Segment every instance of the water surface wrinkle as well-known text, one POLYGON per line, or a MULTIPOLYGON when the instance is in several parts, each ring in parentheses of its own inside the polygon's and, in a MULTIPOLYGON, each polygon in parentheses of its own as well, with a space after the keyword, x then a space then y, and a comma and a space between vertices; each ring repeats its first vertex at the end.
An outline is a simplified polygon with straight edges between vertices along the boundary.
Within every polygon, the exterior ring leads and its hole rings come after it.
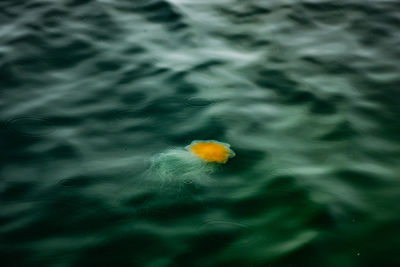
POLYGON ((1 266, 11 267, 52 266, 208 267, 223 266, 241 267, 290 266, 352 267, 399 266, 400 175, 400 64, 400 2, 392 0, 344 1, 314 0, 217 0, 59 0, 1 0, 0 5, 0 248, 1 266), (196 140, 214 140, 229 145, 236 155, 218 166, 195 157, 184 148, 196 140))

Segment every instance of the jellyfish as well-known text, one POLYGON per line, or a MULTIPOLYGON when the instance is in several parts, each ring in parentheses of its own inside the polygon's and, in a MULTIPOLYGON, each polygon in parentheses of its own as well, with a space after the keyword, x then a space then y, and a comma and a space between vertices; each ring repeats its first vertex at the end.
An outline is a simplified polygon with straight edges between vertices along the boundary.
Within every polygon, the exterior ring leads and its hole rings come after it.
POLYGON ((211 174, 217 170, 221 164, 225 164, 229 159, 235 156, 235 152, 231 149, 229 144, 212 140, 196 140, 184 148, 173 148, 156 155, 152 159, 151 164, 146 174, 147 180, 165 189, 169 188, 179 191, 188 186, 195 186, 195 187, 208 185, 213 181, 211 174))
POLYGON ((196 156, 206 162, 212 162, 225 164, 229 158, 234 157, 235 155, 234 151, 230 149, 230 145, 229 144, 211 140, 207 141, 194 141, 185 148, 192 152, 196 156))
POLYGON ((224 164, 235 155, 229 144, 211 140, 202 141, 198 140, 185 147, 179 147, 171 148, 157 154, 152 157, 148 169, 130 181, 128 185, 124 187, 117 198, 122 202, 121 207, 125 207, 129 211, 133 210, 141 216, 166 215, 171 211, 183 203, 196 207, 203 207, 207 204, 205 198, 208 193, 210 188, 218 187, 219 183, 214 174, 224 164))

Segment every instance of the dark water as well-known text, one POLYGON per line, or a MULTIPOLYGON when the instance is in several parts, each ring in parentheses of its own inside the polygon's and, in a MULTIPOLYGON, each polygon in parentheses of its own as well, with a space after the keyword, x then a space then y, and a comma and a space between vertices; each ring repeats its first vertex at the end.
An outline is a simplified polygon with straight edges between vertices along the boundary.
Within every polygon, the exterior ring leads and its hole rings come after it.
POLYGON ((0 4, 0 140, 1 144, 0 195, 0 266, 150 266, 341 266, 400 266, 400 34, 400 1, 373 1, 183 0, 155 1, 101 0, 97 1, 3 0, 0 4), (169 161, 161 162, 172 171, 168 179, 151 171, 150 165, 152 158, 172 149, 183 148, 195 139, 212 139, 230 143, 237 156, 212 173, 202 176, 187 174, 185 162, 169 161))

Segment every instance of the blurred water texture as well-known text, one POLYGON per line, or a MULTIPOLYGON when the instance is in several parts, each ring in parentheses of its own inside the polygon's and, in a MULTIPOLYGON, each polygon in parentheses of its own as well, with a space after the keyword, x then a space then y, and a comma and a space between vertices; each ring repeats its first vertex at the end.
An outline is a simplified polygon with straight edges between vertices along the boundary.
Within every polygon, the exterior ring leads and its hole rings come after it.
POLYGON ((370 1, 218 0, 115 0, 84 1, 80 0, 2 0, 0 4, 0 141, 1 148, 0 187, 0 256, 2 266, 195 266, 312 266, 337 267, 400 266, 399 250, 400 246, 400 120, 400 1, 370 1), (179 178, 187 166, 176 166, 176 180, 161 181, 148 175, 151 159, 164 151, 183 148, 195 139, 203 140, 214 139, 231 144, 237 155, 203 181, 200 176, 179 178))

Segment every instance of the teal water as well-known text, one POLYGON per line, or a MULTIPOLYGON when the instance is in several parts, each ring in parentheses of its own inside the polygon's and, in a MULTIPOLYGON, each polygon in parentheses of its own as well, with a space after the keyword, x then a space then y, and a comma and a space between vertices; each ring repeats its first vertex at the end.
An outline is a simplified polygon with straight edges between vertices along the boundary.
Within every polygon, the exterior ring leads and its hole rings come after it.
POLYGON ((400 2, 393 0, 346 1, 210 0, 100 0, 96 1, 4 0, 0 2, 0 266, 95 266, 184 267, 233 266, 296 266, 351 267, 400 266, 400 90, 400 2), (237 156, 217 168, 194 164, 180 151, 194 140, 210 139, 229 143, 237 156))

